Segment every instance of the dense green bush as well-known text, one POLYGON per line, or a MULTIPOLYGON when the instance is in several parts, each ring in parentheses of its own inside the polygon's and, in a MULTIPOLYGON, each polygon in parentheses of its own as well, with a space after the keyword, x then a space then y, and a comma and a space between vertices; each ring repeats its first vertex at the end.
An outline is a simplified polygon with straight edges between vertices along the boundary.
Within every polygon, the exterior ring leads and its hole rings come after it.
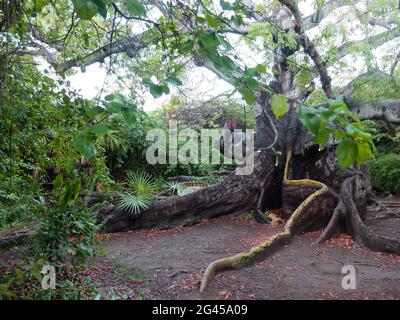
POLYGON ((376 160, 370 162, 370 168, 372 176, 372 183, 374 188, 381 192, 387 191, 393 194, 400 194, 400 154, 387 154, 377 158, 376 160))

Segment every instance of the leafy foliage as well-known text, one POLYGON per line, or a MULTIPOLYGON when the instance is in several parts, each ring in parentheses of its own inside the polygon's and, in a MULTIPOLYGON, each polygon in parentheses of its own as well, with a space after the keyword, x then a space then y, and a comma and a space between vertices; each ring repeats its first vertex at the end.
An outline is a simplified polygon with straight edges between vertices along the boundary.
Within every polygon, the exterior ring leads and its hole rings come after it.
POLYGON ((386 154, 374 161, 370 161, 370 167, 371 173, 373 177, 372 183, 374 188, 381 192, 387 191, 393 194, 400 194, 400 169, 399 165, 400 161, 400 154, 386 154))
POLYGON ((343 168, 350 166, 357 162, 362 164, 373 157, 376 152, 372 139, 372 135, 364 131, 363 125, 349 110, 345 103, 339 100, 330 100, 327 107, 320 107, 317 109, 301 105, 299 113, 299 118, 309 130, 313 133, 315 143, 319 144, 322 149, 327 143, 330 136, 331 136, 341 141, 336 150, 339 165, 343 168), (350 118, 354 122, 349 122, 350 118))

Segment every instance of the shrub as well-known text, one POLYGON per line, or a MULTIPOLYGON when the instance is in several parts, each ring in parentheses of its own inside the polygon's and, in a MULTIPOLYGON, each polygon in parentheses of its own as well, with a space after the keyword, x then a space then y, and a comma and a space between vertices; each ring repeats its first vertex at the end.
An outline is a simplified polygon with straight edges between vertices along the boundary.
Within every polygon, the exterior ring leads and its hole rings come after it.
POLYGON ((393 194, 400 194, 400 155, 396 154, 386 154, 373 161, 370 162, 370 166, 372 177, 372 183, 374 188, 380 192, 387 191, 393 194))

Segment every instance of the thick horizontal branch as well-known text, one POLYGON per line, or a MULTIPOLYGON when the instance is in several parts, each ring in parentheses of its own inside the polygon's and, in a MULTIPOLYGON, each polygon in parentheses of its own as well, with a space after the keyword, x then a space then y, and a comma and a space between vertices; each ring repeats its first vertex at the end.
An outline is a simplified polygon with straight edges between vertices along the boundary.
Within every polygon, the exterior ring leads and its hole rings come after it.
POLYGON ((334 11, 339 8, 350 4, 348 0, 331 0, 329 1, 328 1, 314 12, 313 14, 308 16, 304 18, 304 26, 305 30, 308 30, 314 27, 318 26, 321 21, 328 16, 334 11))
POLYGON ((111 46, 107 44, 90 53, 84 57, 80 58, 76 58, 62 63, 56 66, 61 71, 65 71, 73 67, 82 66, 87 66, 99 62, 103 62, 105 58, 106 58, 112 55, 125 52, 132 56, 136 55, 141 50, 147 47, 151 44, 148 39, 152 30, 151 29, 139 34, 128 38, 113 42, 111 46))
POLYGON ((376 48, 400 36, 400 28, 393 28, 391 30, 379 33, 375 35, 362 40, 353 41, 347 42, 341 45, 336 49, 338 50, 337 59, 340 59, 347 55, 351 53, 350 49, 365 46, 363 45, 368 45, 372 48, 376 48))
POLYGON ((390 123, 396 124, 400 124, 400 100, 383 100, 373 103, 364 103, 359 101, 355 99, 350 98, 344 101, 348 106, 351 112, 357 116, 361 120, 383 120, 390 123))
MULTIPOLYGON (((350 111, 355 115, 361 120, 382 120, 394 124, 400 124, 400 100, 381 100, 376 102, 368 103, 359 100, 354 98, 344 98, 343 100, 347 105, 350 111)), ((313 108, 328 107, 328 103, 325 103, 314 106, 313 108)))

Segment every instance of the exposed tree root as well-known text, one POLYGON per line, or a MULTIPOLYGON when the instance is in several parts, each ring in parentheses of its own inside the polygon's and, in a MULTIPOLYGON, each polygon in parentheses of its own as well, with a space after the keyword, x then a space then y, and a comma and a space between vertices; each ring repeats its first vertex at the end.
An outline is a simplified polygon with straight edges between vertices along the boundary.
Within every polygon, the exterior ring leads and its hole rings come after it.
POLYGON ((268 176, 266 176, 263 180, 263 181, 260 188, 260 193, 258 198, 256 207, 254 211, 255 220, 258 222, 263 223, 268 223, 270 222, 268 218, 266 217, 262 211, 262 203, 265 193, 266 187, 266 183, 268 179, 268 176))
POLYGON ((239 269, 258 261, 263 260, 291 242, 292 237, 307 228, 318 212, 314 209, 320 206, 314 206, 315 202, 320 200, 324 196, 330 193, 329 188, 324 184, 320 182, 308 179, 296 180, 288 180, 288 170, 292 152, 288 152, 286 162, 283 183, 298 186, 312 186, 319 189, 310 195, 299 205, 285 225, 284 230, 270 238, 268 240, 246 252, 229 257, 217 260, 209 264, 203 276, 200 288, 200 292, 204 291, 215 276, 219 272, 230 269, 239 269))
POLYGON ((353 176, 345 180, 342 186, 341 195, 346 211, 346 223, 349 230, 353 237, 353 239, 359 243, 364 245, 370 249, 376 251, 382 251, 395 253, 400 255, 400 241, 396 239, 381 236, 372 231, 365 225, 360 216, 356 203, 353 198, 353 194, 359 194, 357 189, 359 184, 357 180, 361 178, 358 176, 353 176))
POLYGON ((280 224, 285 222, 279 217, 275 214, 273 213, 269 213, 268 215, 268 219, 270 219, 271 220, 273 224, 280 224))
POLYGON ((342 200, 340 199, 338 203, 328 224, 319 238, 318 238, 314 244, 319 244, 330 239, 336 235, 339 231, 340 227, 340 218, 344 216, 345 212, 345 208, 342 200))

